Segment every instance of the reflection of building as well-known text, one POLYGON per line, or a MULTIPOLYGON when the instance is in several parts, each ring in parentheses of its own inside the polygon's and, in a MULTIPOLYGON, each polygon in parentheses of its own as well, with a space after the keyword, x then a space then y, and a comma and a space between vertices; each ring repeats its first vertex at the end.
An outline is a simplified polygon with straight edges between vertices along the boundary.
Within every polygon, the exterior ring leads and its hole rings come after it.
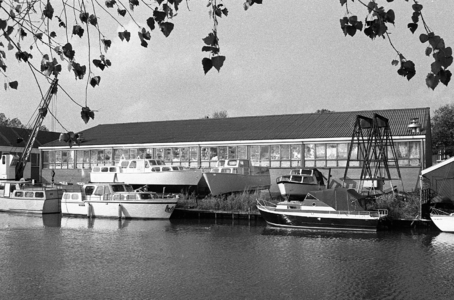
MULTIPOLYGON (((56 170, 56 181, 68 181, 72 182, 87 181, 90 168, 96 165, 111 165, 117 163, 122 158, 163 158, 167 163, 196 168, 212 168, 218 160, 229 158, 250 159, 253 165, 272 168, 272 183, 279 174, 287 174, 289 168, 304 166, 308 167, 331 168, 334 182, 340 183, 347 160, 349 147, 357 114, 372 118, 373 113, 377 113, 389 119, 404 182, 405 191, 413 189, 416 185, 420 170, 431 165, 430 144, 430 108, 407 109, 301 114, 211 119, 204 119, 99 125, 82 132, 84 139, 80 146, 74 145, 70 148, 67 144, 55 141, 40 148, 42 153, 42 179, 49 182, 51 170, 56 170), (417 133, 408 127, 411 121, 417 118, 421 127, 417 133)), ((350 170, 360 172, 360 161, 350 161, 350 170)), ((358 154, 354 146, 353 157, 358 154)))
MULTIPOLYGON (((31 131, 26 129, 8 127, 0 126, 0 156, 3 154, 8 153, 20 155, 24 150, 28 137, 31 131)), ((31 169, 31 174, 26 173, 27 178, 29 176, 33 179, 38 180, 40 176, 39 167, 39 152, 38 147, 50 142, 58 138, 60 133, 44 131, 40 131, 37 136, 31 153, 27 165, 30 165, 31 169)))

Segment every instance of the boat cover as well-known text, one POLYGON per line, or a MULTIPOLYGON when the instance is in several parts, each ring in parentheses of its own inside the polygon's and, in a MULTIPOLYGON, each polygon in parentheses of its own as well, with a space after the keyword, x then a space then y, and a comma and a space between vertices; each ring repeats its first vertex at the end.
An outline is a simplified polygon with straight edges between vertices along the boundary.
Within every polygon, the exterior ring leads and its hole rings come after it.
POLYGON ((311 191, 310 194, 318 199, 323 202, 337 210, 358 211, 364 211, 366 207, 366 203, 372 200, 369 196, 365 196, 358 193, 354 189, 339 188, 334 189, 329 189, 318 191, 311 191))

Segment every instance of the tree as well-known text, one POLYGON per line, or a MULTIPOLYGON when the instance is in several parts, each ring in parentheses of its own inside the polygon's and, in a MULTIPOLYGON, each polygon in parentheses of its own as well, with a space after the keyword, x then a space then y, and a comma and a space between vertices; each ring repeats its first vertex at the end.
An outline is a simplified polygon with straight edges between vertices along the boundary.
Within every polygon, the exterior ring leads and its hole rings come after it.
POLYGON ((335 112, 327 109, 319 109, 315 112, 317 113, 321 113, 319 114, 326 113, 335 112))
MULTIPOLYGON (((27 126, 22 124, 22 122, 17 118, 10 119, 6 117, 4 113, 0 113, 0 126, 10 127, 17 128, 22 128, 27 129, 27 126)), ((47 127, 43 125, 40 128, 41 131, 48 131, 47 127)))
POLYGON ((217 111, 213 113, 211 118, 227 118, 228 116, 228 114, 226 110, 221 110, 223 111, 217 111))
MULTIPOLYGON (((7 68, 12 57, 27 65, 35 76, 43 76, 50 79, 58 76, 64 68, 74 73, 75 80, 86 80, 85 104, 78 104, 81 108, 81 116, 85 123, 94 118, 94 112, 88 106, 88 86, 96 87, 100 85, 102 72, 113 64, 106 53, 112 45, 113 36, 109 36, 105 29, 118 25, 121 29, 117 32, 117 36, 121 41, 128 42, 133 39, 132 34, 126 28, 126 22, 133 22, 137 27, 137 37, 142 47, 147 47, 153 31, 159 31, 167 38, 174 30, 173 18, 179 13, 182 0, 132 0, 124 1, 116 0, 94 1, 60 2, 45 0, 0 0, 0 72, 5 78, 5 89, 18 89, 19 83, 16 79, 8 77, 7 68), (84 65, 80 60, 83 46, 88 48, 88 65, 84 65), (136 21, 134 12, 147 10, 148 18, 136 21)), ((358 31, 362 31, 372 39, 379 37, 388 39, 391 46, 396 52, 397 59, 392 60, 392 64, 398 66, 397 73, 409 80, 416 74, 416 68, 414 62, 406 58, 393 44, 387 27, 397 19, 394 11, 379 5, 385 2, 388 7, 394 0, 372 0, 368 2, 348 0, 339 0, 341 6, 345 7, 345 15, 339 22, 344 34, 353 37, 358 31), (365 10, 366 17, 364 24, 351 10, 349 6, 356 5, 365 10)), ((426 85, 434 90, 439 82, 448 85, 452 73, 447 69, 452 63, 452 49, 446 46, 443 39, 430 30, 423 17, 423 6, 414 1, 405 0, 409 3, 409 12, 412 22, 408 24, 409 32, 414 34, 421 23, 424 31, 419 37, 420 42, 429 44, 424 52, 435 59, 431 66, 431 72, 427 75, 426 85)), ((202 68, 205 74, 214 68, 219 72, 227 58, 221 52, 218 33, 219 20, 228 16, 229 12, 221 0, 207 0, 212 26, 201 42, 201 50, 209 55, 202 59, 202 68)), ((243 9, 248 9, 255 4, 262 4, 262 0, 245 0, 243 9)))
POLYGON ((454 152, 454 104, 447 104, 440 107, 434 111, 434 115, 431 120, 432 134, 432 149, 435 154, 440 150, 445 151, 446 155, 453 156, 454 152))

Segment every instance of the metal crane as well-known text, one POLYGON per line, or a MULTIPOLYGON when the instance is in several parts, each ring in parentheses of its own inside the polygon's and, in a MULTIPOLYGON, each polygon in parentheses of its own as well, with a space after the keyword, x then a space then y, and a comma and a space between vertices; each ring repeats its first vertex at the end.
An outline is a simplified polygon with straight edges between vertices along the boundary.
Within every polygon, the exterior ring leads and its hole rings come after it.
POLYGON ((43 99, 41 107, 38 109, 38 113, 34 121, 33 127, 25 147, 15 166, 15 179, 20 180, 23 176, 24 170, 26 165, 38 133, 43 121, 47 114, 49 105, 53 95, 57 93, 58 79, 54 78, 44 98, 43 99))

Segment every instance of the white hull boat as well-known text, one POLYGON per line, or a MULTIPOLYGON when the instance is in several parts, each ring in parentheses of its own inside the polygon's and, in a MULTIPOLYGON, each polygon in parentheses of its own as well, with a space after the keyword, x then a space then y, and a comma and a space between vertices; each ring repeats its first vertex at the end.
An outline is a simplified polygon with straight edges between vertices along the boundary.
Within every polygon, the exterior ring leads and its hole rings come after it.
POLYGON ((241 192, 254 190, 258 189, 269 188, 270 184, 270 177, 268 168, 254 167, 250 166, 249 160, 234 159, 236 160, 223 160, 219 161, 217 167, 203 173, 203 176, 210 191, 210 194, 214 196, 235 192, 241 192))
POLYGON ((0 211, 5 212, 30 213, 45 214, 60 213, 60 200, 64 191, 57 187, 48 187, 38 184, 33 184, 29 182, 19 181, 0 181, 1 188, 0 193, 0 211))
POLYGON ((169 219, 173 212, 179 198, 165 198, 159 197, 155 192, 139 192, 133 191, 131 186, 119 183, 91 183, 85 185, 78 191, 65 192, 62 198, 61 209, 63 215, 69 215, 90 217, 120 218, 131 219, 169 219))
POLYGON ((303 199, 311 191, 323 190, 327 188, 324 183, 323 176, 317 169, 295 169, 291 170, 290 174, 278 177, 276 180, 281 196, 287 199, 303 199))
POLYGON ((438 229, 444 232, 454 232, 454 213, 448 213, 438 209, 434 208, 432 208, 432 212, 430 213, 430 217, 431 219, 438 229))
POLYGON ((202 171, 198 169, 185 169, 179 166, 170 166, 159 160, 143 159, 131 159, 120 161, 120 166, 102 166, 94 167, 90 175, 90 182, 121 182, 133 185, 147 185, 170 186, 197 186, 202 177, 202 171))

